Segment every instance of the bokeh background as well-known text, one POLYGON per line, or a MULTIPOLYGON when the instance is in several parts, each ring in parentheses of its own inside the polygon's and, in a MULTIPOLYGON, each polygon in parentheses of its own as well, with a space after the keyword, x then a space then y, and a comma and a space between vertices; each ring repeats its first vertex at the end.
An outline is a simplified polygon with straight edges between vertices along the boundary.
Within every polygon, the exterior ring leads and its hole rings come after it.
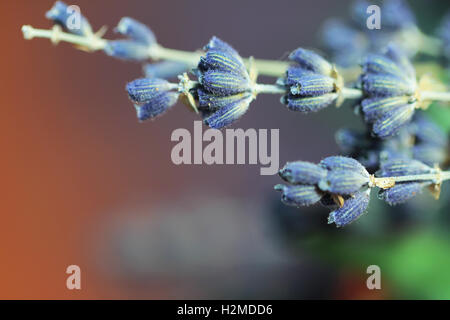
MULTIPOLYGON (((142 75, 141 65, 119 61, 99 53, 87 54, 62 43, 55 47, 45 40, 24 41, 20 30, 21 26, 50 27, 44 15, 54 1, 0 1, 2 52, 0 63, 1 96, 0 139, 1 154, 0 299, 23 299, 286 298, 439 298, 450 298, 450 244, 448 234, 450 223, 448 194, 438 204, 425 195, 407 206, 390 209, 373 200, 368 215, 341 231, 326 223, 327 210, 320 208, 296 210, 282 206, 272 186, 280 181, 277 176, 260 176, 258 165, 189 165, 175 166, 170 159, 172 131, 177 128, 191 129, 196 116, 181 104, 156 121, 139 124, 124 90, 125 83, 142 75), (70 264, 80 265, 82 274, 82 290, 67 290, 65 269, 70 264), (372 264, 380 265, 382 273, 382 291, 366 289, 366 268, 372 264)), ((299 46, 313 48, 317 46, 317 33, 326 18, 347 15, 350 1, 291 1, 285 0, 233 1, 73 1, 69 3, 79 5, 94 27, 109 26, 107 37, 114 37, 112 30, 122 16, 130 16, 148 24, 165 47, 191 50, 200 48, 214 35, 228 41, 244 56, 284 60, 289 52, 299 46)), ((275 97, 265 96, 255 101, 237 126, 243 128, 280 128, 280 164, 297 159, 315 161, 338 152, 333 133, 341 126, 359 126, 351 108, 332 109, 306 116, 289 112, 275 97)), ((447 1, 413 1, 420 24, 427 31, 432 30, 438 19, 450 6, 447 1)))

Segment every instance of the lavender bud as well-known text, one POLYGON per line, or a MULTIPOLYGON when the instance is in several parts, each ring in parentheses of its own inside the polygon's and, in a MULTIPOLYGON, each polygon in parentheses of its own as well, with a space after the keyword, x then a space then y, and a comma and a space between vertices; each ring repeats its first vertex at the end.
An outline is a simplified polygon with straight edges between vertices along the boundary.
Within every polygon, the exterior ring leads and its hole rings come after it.
POLYGON ((237 120, 248 110, 250 102, 253 100, 253 96, 249 93, 244 94, 238 94, 234 96, 227 96, 234 101, 221 107, 217 111, 209 115, 204 119, 204 123, 210 127, 215 129, 219 129, 229 125, 237 120))
POLYGON ((280 177, 286 181, 293 184, 308 184, 313 185, 318 183, 322 179, 326 177, 327 171, 318 165, 313 163, 301 161, 297 161, 295 162, 288 162, 279 172, 280 177))
POLYGON ((108 41, 104 49, 104 51, 107 55, 115 57, 120 59, 127 60, 133 60, 138 61, 147 60, 149 57, 148 46, 139 42, 131 40, 116 40, 114 41, 108 41))
POLYGON ((318 185, 321 190, 329 192, 335 194, 346 195, 350 195, 358 192, 361 188, 369 183, 369 174, 362 174, 356 171, 350 170, 345 170, 341 169, 339 170, 334 170, 327 173, 326 179, 321 180, 318 185))
POLYGON ((115 30, 119 33, 128 37, 131 39, 149 46, 156 43, 156 38, 152 31, 145 25, 133 19, 128 17, 123 17, 120 21, 115 30))
POLYGON ((209 70, 200 75, 199 81, 204 89, 212 93, 224 96, 238 93, 251 90, 251 85, 249 79, 233 73, 229 73, 221 71, 209 70))
POLYGON ((389 205, 395 205, 404 203, 418 194, 422 192, 422 189, 431 183, 407 182, 409 183, 398 183, 393 187, 388 189, 380 190, 378 195, 379 199, 386 201, 389 205))
POLYGON ((414 95, 416 88, 416 82, 407 81, 400 77, 387 74, 372 74, 368 73, 363 75, 362 79, 362 87, 365 94, 369 96, 391 96, 414 95))
POLYGON ((173 89, 173 88, 169 82, 163 79, 157 79, 141 78, 128 83, 126 87, 129 97, 134 103, 139 104, 147 103, 152 99, 164 93, 173 89))
POLYGON ((294 206, 307 206, 312 205, 320 201, 322 197, 322 193, 314 186, 308 185, 303 185, 287 186, 279 184, 274 187, 275 190, 282 192, 282 196, 281 201, 287 205, 294 206))
POLYGON ((363 112, 365 121, 370 122, 376 121, 377 119, 382 117, 385 114, 405 105, 409 104, 409 98, 406 96, 396 96, 392 97, 381 97, 367 98, 361 101, 361 109, 363 112))
POLYGON ((360 164, 357 160, 347 157, 339 156, 332 156, 323 159, 319 164, 321 166, 326 169, 331 171, 338 170, 345 170, 354 171, 361 174, 361 175, 369 177, 369 174, 365 168, 365 167, 360 164))
POLYGON ((407 104, 392 110, 383 114, 380 118, 376 120, 373 124, 372 130, 374 135, 382 139, 390 137, 398 133, 399 129, 411 121, 415 108, 414 104, 407 104))
POLYGON ((350 27, 339 19, 330 19, 323 26, 321 34, 322 41, 325 47, 332 55, 332 61, 343 67, 348 67, 354 65, 355 61, 358 61, 366 52, 368 48, 369 42, 365 35, 358 30, 350 27))
MULTIPOLYGON (((332 92, 335 88, 335 81, 330 77, 319 74, 304 74, 304 75, 296 79, 297 80, 294 85, 291 86, 290 91, 292 95, 309 96, 316 96, 321 95, 332 92)), ((289 78, 287 82, 291 82, 289 78)))
POLYGON ((375 174, 379 177, 391 177, 413 175, 433 173, 433 169, 425 164, 417 160, 401 158, 389 160, 381 163, 381 169, 375 174))
POLYGON ((170 91, 172 88, 170 83, 162 79, 152 79, 144 78, 135 80, 127 84, 126 89, 130 99, 134 102, 138 119, 142 121, 152 118, 163 113, 176 103, 180 93, 170 91))
POLYGON ((319 55, 312 51, 301 48, 298 48, 289 55, 289 59, 298 63, 301 68, 308 70, 314 73, 318 73, 324 75, 330 75, 333 69, 331 64, 319 55))
POLYGON ((335 223, 337 227, 341 227, 349 224, 357 219, 367 210, 369 202, 370 196, 370 189, 364 192, 359 192, 345 200, 344 205, 340 208, 330 213, 328 219, 328 224, 335 223))
POLYGON ((73 16, 74 11, 70 10, 68 5, 61 1, 56 1, 52 8, 46 13, 46 18, 61 26, 68 32, 76 35, 83 36, 89 36, 93 35, 92 27, 90 25, 88 21, 84 16, 80 15, 80 25, 75 28, 70 25, 69 24, 72 19, 72 14, 73 16))
POLYGON ((142 105, 134 104, 136 111, 137 117, 139 121, 144 121, 151 118, 161 115, 177 102, 179 95, 177 92, 165 92, 146 103, 142 105))

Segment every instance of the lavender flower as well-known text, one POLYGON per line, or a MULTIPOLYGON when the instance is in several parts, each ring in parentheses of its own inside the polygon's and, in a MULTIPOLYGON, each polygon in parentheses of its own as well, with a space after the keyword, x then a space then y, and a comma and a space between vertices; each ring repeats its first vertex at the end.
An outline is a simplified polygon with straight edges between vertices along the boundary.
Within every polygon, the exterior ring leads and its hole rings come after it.
POLYGON ((366 169, 357 161, 350 158, 338 156, 334 156, 323 159, 319 164, 301 161, 289 162, 279 171, 279 176, 292 185, 291 186, 281 185, 276 185, 275 190, 282 192, 282 202, 289 205, 300 206, 311 205, 320 202, 328 208, 334 210, 330 215, 329 222, 335 222, 338 227, 348 224, 357 218, 366 210, 368 202, 368 188, 370 180, 370 176, 366 169), (358 200, 362 203, 357 204, 358 200))
POLYGON ((199 109, 203 111, 205 115, 204 122, 212 128, 218 129, 229 125, 241 117, 248 109, 250 102, 254 99, 253 90, 253 83, 241 57, 231 46, 214 36, 205 48, 206 54, 201 59, 196 71, 199 81, 197 92, 199 103, 199 109))
POLYGON ((386 161, 381 164, 380 170, 376 173, 377 177, 390 177, 405 176, 414 175, 434 173, 434 169, 419 161, 412 159, 400 158, 386 161))
POLYGON ((406 57, 394 47, 390 46, 387 50, 384 55, 370 55, 363 61, 363 74, 361 77, 362 88, 365 96, 361 103, 361 107, 365 120, 372 125, 372 131, 375 136, 382 138, 386 138, 398 133, 400 128, 411 121, 414 111, 417 106, 417 100, 415 96, 417 86, 414 69, 406 57))
POLYGON ((93 31, 91 26, 88 21, 84 16, 80 15, 80 23, 79 27, 70 25, 74 22, 72 16, 74 12, 68 5, 61 1, 56 1, 52 8, 46 13, 46 18, 61 26, 66 31, 73 34, 80 36, 93 36, 93 31))
POLYGON ((133 81, 127 84, 126 89, 130 99, 134 104, 136 109, 138 120, 143 121, 158 116, 166 111, 178 101, 179 93, 173 91, 174 87, 172 84, 162 79, 157 79, 141 78, 133 81))
POLYGON ((370 190, 362 192, 358 192, 351 197, 346 199, 342 207, 330 213, 328 219, 328 224, 335 223, 337 227, 342 227, 349 224, 357 219, 364 213, 365 213, 368 207, 370 198, 370 190))
POLYGON ((404 203, 422 192, 423 188, 431 184, 430 182, 411 182, 407 183, 397 183, 394 187, 380 191, 378 195, 379 199, 386 201, 389 205, 395 205, 404 203))
POLYGON ((320 201, 323 195, 321 191, 316 187, 312 185, 303 185, 287 186, 278 184, 273 188, 276 190, 282 192, 282 202, 288 205, 293 206, 307 206, 315 204, 320 201))
POLYGON ((281 102, 287 105, 290 110, 303 112, 305 113, 318 111, 326 107, 337 100, 338 96, 338 91, 341 85, 340 80, 334 67, 323 58, 312 51, 299 48, 290 54, 289 59, 297 63, 289 67, 287 71, 285 79, 279 79, 278 83, 287 87, 289 93, 282 98, 281 102))
POLYGON ((145 44, 149 46, 156 43, 156 38, 153 32, 145 25, 141 23, 134 19, 127 17, 125 17, 120 20, 115 30, 119 33, 137 42, 145 44))
POLYGON ((326 178, 327 170, 316 164, 308 162, 302 161, 297 161, 295 162, 288 162, 279 172, 280 177, 286 181, 292 184, 312 184, 310 185, 318 184, 322 179, 326 178))
POLYGON ((150 51, 153 46, 157 45, 156 38, 151 30, 147 26, 129 17, 125 17, 120 20, 118 25, 115 29, 115 31, 127 37, 127 39, 111 41, 108 41, 104 49, 105 53, 110 56, 125 60, 143 61, 148 59, 150 51))
POLYGON ((415 24, 415 19, 414 15, 406 1, 400 0, 386 0, 375 3, 366 1, 355 1, 350 10, 352 19, 347 22, 336 19, 329 20, 325 23, 321 33, 321 39, 325 48, 331 55, 334 62, 343 67, 349 67, 370 52, 377 52, 382 48, 392 42, 396 43, 410 56, 414 55, 420 48, 418 44, 421 36, 420 32, 415 24), (382 17, 381 22, 382 26, 381 30, 369 30, 366 25, 367 17, 367 8, 373 4, 378 4, 381 9, 381 13, 382 17))

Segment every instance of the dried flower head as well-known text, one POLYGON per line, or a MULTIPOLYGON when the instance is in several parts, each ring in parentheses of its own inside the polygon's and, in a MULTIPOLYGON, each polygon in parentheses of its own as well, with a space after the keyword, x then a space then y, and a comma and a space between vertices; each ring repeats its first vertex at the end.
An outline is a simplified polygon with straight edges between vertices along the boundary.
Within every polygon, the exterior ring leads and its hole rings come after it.
POLYGON ((126 89, 130 99, 134 104, 136 109, 138 120, 143 121, 161 115, 177 102, 179 95, 178 91, 174 91, 175 87, 170 83, 163 79, 145 78, 137 79, 127 84, 126 89))
POLYGON ((297 206, 311 205, 320 202, 325 206, 333 210, 329 218, 329 222, 335 222, 337 226, 343 226, 353 221, 363 213, 367 207, 368 201, 368 186, 370 182, 370 176, 366 169, 357 161, 350 158, 338 156, 332 156, 324 159, 318 164, 303 161, 289 162, 279 171, 279 176, 292 185, 277 185, 274 189, 282 192, 282 200, 285 204, 297 206), (363 200, 358 206, 355 201, 363 200))
POLYGON ((206 115, 203 122, 212 128, 222 128, 232 123, 241 117, 248 109, 250 102, 254 99, 253 90, 254 79, 252 80, 246 68, 242 59, 237 52, 229 45, 216 37, 213 37, 205 48, 206 54, 201 58, 196 71, 199 81, 199 85, 196 91, 199 103, 199 109, 203 111, 206 115))
POLYGON ((363 73, 361 77, 361 84, 365 97, 361 103, 361 109, 364 115, 365 120, 372 125, 372 131, 374 135, 380 138, 386 138, 398 133, 399 129, 411 121, 414 111, 417 106, 417 100, 416 96, 417 84, 414 69, 406 57, 395 46, 389 46, 384 55, 371 55, 367 56, 362 65, 363 69, 363 73))
POLYGON ((278 84, 286 86, 288 93, 281 100, 290 110, 303 112, 305 113, 318 111, 328 106, 332 103, 336 101, 339 96, 338 93, 342 85, 342 81, 338 75, 335 68, 323 58, 312 51, 300 48, 290 54, 289 59, 296 63, 288 68, 285 78, 279 79, 278 84))

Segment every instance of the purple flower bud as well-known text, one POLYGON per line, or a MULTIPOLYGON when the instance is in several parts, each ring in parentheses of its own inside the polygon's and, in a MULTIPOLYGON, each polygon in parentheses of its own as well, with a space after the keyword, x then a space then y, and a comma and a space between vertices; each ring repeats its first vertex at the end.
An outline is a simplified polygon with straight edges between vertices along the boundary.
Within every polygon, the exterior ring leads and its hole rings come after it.
POLYGON ((408 104, 397 108, 385 113, 378 119, 373 123, 372 130, 374 135, 382 139, 390 137, 398 133, 399 129, 410 122, 414 113, 415 108, 414 104, 408 104))
POLYGON ((131 100, 134 102, 138 119, 142 121, 152 118, 163 113, 176 103, 180 93, 171 91, 173 88, 170 83, 162 79, 152 79, 144 78, 135 80, 127 84, 126 89, 131 100))
POLYGON ((133 19, 128 17, 123 17, 120 21, 116 28, 117 32, 128 37, 132 40, 145 44, 149 46, 156 43, 156 38, 152 31, 145 25, 133 19))
POLYGON ((418 194, 422 192, 422 189, 431 183, 407 182, 408 183, 398 183, 393 187, 388 189, 380 190, 378 195, 379 199, 386 201, 389 205, 395 205, 404 203, 418 194))
POLYGON ((385 114, 403 106, 409 104, 409 97, 405 96, 396 96, 392 97, 379 97, 367 98, 361 101, 361 108, 363 112, 365 121, 370 122, 375 121, 380 118, 385 114))
POLYGON ((151 118, 155 118, 155 117, 163 114, 164 113, 177 102, 179 95, 177 92, 166 92, 152 99, 147 103, 140 105, 135 104, 136 113, 139 121, 144 121, 151 118))
POLYGON ((320 201, 323 195, 315 186, 307 185, 303 185, 287 186, 279 184, 274 187, 275 190, 282 192, 282 202, 287 205, 294 206, 307 206, 312 205, 320 201))
POLYGON ((328 172, 327 176, 319 182, 318 186, 322 191, 326 191, 335 194, 346 195, 350 195, 355 193, 359 191, 363 186, 368 185, 369 181, 369 174, 363 174, 357 171, 351 170, 339 169, 328 172))
POLYGON ((89 36, 93 35, 92 27, 90 25, 88 21, 84 16, 80 15, 79 25, 71 25, 72 21, 75 22, 73 15, 75 11, 71 9, 68 5, 61 1, 56 1, 52 8, 46 13, 46 18, 61 26, 68 32, 76 35, 83 36, 89 36))
POLYGON ((203 89, 212 93, 225 96, 247 91, 251 91, 251 85, 249 79, 236 74, 227 72, 212 70, 208 70, 200 76, 199 81, 201 84, 203 89))
POLYGON ((163 93, 167 92, 173 89, 172 85, 167 81, 163 79, 159 79, 141 78, 128 83, 126 87, 129 97, 134 103, 139 104, 147 103, 147 102, 163 93))
POLYGON ((289 59, 298 63, 299 66, 304 69, 316 73, 324 75, 330 75, 332 71, 332 65, 327 61, 319 55, 312 51, 301 48, 298 48, 289 55, 289 59))
POLYGON ((414 94, 416 89, 416 83, 411 81, 407 81, 400 77, 387 74, 372 74, 368 73, 363 75, 362 79, 362 87, 366 95, 371 96, 400 96, 405 95, 409 96, 414 94))
POLYGON ((367 210, 369 202, 370 196, 370 190, 368 190, 363 192, 359 192, 345 200, 343 207, 336 210, 330 213, 328 219, 328 224, 335 223, 337 227, 341 227, 349 224, 357 219, 367 210))
POLYGON ((330 77, 319 74, 306 74, 296 79, 297 81, 291 86, 290 91, 292 95, 309 96, 316 96, 321 95, 332 92, 335 88, 335 81, 330 77))
POLYGON ((425 174, 432 173, 434 169, 417 160, 412 159, 400 158, 396 159, 389 160, 381 163, 381 169, 375 174, 379 177, 391 177, 412 175, 425 174))
POLYGON ((204 119, 204 123, 214 129, 219 129, 229 125, 240 118, 247 111, 249 107, 250 102, 253 100, 253 96, 249 93, 241 95, 237 94, 235 98, 231 98, 234 96, 227 96, 233 100, 233 102, 222 106, 215 112, 208 116, 204 119))
POLYGON ((115 57, 120 59, 127 60, 141 61, 149 59, 148 46, 140 42, 135 41, 131 40, 116 40, 114 41, 108 41, 104 49, 104 51, 107 55, 115 57))
POLYGON ((293 184, 311 184, 309 185, 317 184, 320 180, 325 178, 327 174, 327 171, 318 165, 313 163, 301 161, 297 161, 293 162, 288 162, 279 172, 280 177, 286 181, 293 184))
POLYGON ((361 175, 369 177, 369 173, 367 171, 364 166, 363 166, 356 160, 348 157, 338 156, 331 156, 324 159, 318 164, 330 171, 339 170, 345 170, 354 171, 361 174, 361 175))
POLYGON ((282 97, 281 102, 287 105, 288 108, 293 111, 297 111, 305 113, 316 112, 323 109, 327 107, 334 102, 335 102, 338 97, 338 94, 332 93, 322 95, 318 96, 304 97, 290 94, 286 96, 282 97))

